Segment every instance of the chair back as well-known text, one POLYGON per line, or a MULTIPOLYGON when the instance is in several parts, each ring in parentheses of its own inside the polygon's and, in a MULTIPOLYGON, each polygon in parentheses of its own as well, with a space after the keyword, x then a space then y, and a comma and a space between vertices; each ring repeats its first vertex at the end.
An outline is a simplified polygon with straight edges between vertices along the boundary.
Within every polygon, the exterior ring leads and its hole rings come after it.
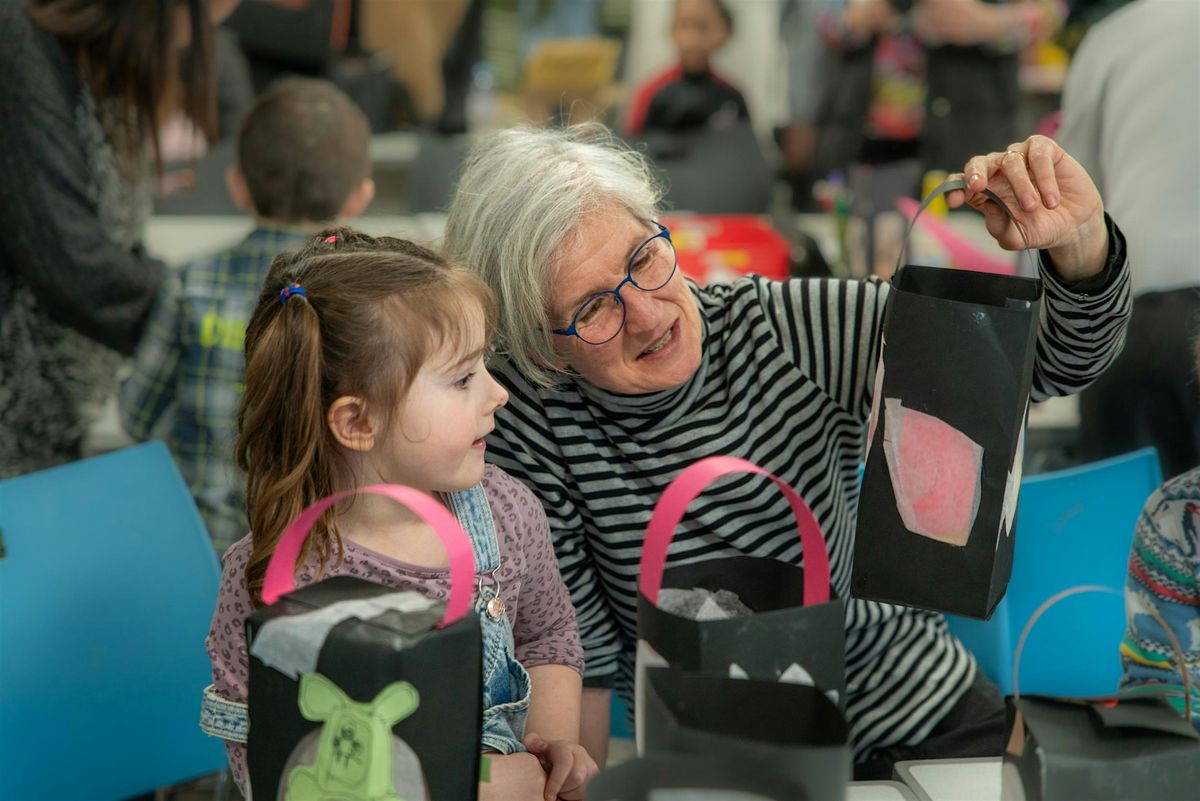
POLYGON ((43 799, 123 799, 224 768, 227 761, 221 741, 205 736, 197 726, 202 692, 212 677, 204 643, 216 602, 221 569, 188 489, 163 443, 154 442, 0 482, 0 787, 0 798, 39 801, 43 799))
POLYGON ((1121 598, 1135 524, 1146 500, 1162 481, 1156 449, 1146 448, 1120 456, 1064 470, 1027 477, 1022 482, 1015 528, 1016 542, 1012 574, 1006 596, 988 622, 946 616, 951 629, 974 654, 984 672, 1007 694, 1012 694, 1012 656, 1023 625, 1046 598, 1075 585, 1097 585, 1117 590, 1118 596, 1099 594, 1075 596, 1058 605, 1029 637, 1024 650, 1021 671, 1021 693, 1061 696, 1097 696, 1115 693, 1121 676, 1119 646, 1126 626, 1121 598))

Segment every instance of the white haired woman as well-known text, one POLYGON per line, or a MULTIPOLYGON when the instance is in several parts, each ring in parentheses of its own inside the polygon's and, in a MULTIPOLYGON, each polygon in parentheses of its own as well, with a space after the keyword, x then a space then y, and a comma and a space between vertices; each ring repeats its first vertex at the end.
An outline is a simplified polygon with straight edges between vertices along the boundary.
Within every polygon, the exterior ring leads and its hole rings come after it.
MULTIPOLYGON (((876 281, 747 279, 700 289, 679 274, 669 232, 656 222, 660 195, 642 157, 614 143, 599 128, 557 130, 513 129, 480 140, 469 156, 449 212, 445 243, 455 256, 477 269, 499 295, 502 311, 494 372, 511 394, 488 441, 488 458, 532 486, 544 504, 587 654, 581 740, 602 765, 605 758, 610 690, 629 696, 636 631, 637 572, 643 533, 654 504, 668 482, 692 461, 715 454, 743 456, 793 485, 812 507, 826 536, 836 590, 848 596, 858 484, 887 284, 876 281)), ((984 212, 989 232, 1007 249, 1020 248, 1020 234, 980 193, 990 187, 1016 211, 1040 257, 1047 297, 1034 376, 1034 399, 1078 391, 1119 353, 1129 312, 1128 272, 1123 242, 1088 175, 1050 139, 1035 137, 966 163, 967 190, 949 194, 950 206, 969 204, 984 212)), ((848 711, 859 778, 888 777, 893 760, 1001 753, 1002 699, 938 614, 872 602, 850 601, 847 616, 848 711)), ((694 502, 669 554, 673 564, 736 553, 802 562, 788 502, 748 477, 723 483, 694 502)))

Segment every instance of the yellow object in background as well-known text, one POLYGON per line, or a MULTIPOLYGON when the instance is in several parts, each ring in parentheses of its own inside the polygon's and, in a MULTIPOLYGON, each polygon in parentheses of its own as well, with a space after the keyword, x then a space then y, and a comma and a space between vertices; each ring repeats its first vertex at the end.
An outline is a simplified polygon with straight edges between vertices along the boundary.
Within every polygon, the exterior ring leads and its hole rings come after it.
MULTIPOLYGON (((921 199, 926 197, 944 181, 949 176, 945 171, 937 170, 932 170, 925 173, 922 180, 921 199)), ((943 218, 948 215, 948 207, 943 196, 933 200, 924 213, 943 218)))
POLYGON ((1066 68, 1070 59, 1069 54, 1065 48, 1051 41, 1045 41, 1038 45, 1035 50, 1033 59, 1034 63, 1043 66, 1057 66, 1066 68))

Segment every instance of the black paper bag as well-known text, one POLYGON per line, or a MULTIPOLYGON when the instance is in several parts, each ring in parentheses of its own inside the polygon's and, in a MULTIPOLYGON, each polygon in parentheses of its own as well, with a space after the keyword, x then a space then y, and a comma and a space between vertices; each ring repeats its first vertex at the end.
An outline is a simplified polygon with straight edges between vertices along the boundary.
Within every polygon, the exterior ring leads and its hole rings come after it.
POLYGON ((1055 698, 1019 695, 1019 662, 1030 631, 1045 612, 1067 596, 1090 592, 1118 593, 1109 587, 1077 585, 1050 596, 1031 616, 1018 639, 1013 670, 1014 695, 1006 703, 1009 737, 1002 770, 1002 798, 1006 801, 1173 801, 1194 801, 1200 794, 1200 736, 1191 723, 1189 672, 1177 637, 1153 604, 1143 608, 1162 628, 1171 642, 1183 680, 1184 716, 1180 716, 1162 694, 1098 699, 1055 698))
POLYGON ((1125 698, 1102 701, 1022 696, 1007 702, 1010 742, 1004 757, 1002 796, 1007 801, 1071 801, 1076 798, 1091 801, 1194 801, 1200 794, 1200 734, 1162 697, 1125 698))
POLYGON ((469 611, 475 567, 470 542, 450 512, 414 489, 376 484, 359 492, 385 495, 408 505, 438 532, 450 556, 451 594, 445 602, 385 587, 351 576, 336 576, 295 591, 292 569, 309 528, 331 504, 354 493, 336 495, 307 508, 283 535, 269 565, 263 595, 266 604, 246 620, 250 653, 248 761, 250 785, 255 799, 298 801, 335 798, 350 801, 382 799, 470 801, 478 795, 481 717, 481 635, 478 617, 469 611))
MULTIPOLYGON (((986 619, 1004 596, 1011 572, 1014 546, 1013 528, 1020 485, 1024 435, 1042 300, 1041 280, 908 264, 893 277, 885 311, 869 430, 866 463, 858 509, 852 588, 852 596, 986 619)), ((945 184, 925 201, 946 191, 945 184)))
POLYGON ((638 758, 604 770, 590 781, 585 791, 587 801, 655 801, 659 798, 675 801, 804 801, 817 798, 807 794, 795 781, 768 770, 747 770, 747 766, 735 758, 716 756, 692 756, 656 754, 638 758))
POLYGON ((809 508, 792 488, 755 464, 733 457, 710 457, 690 465, 664 491, 649 522, 641 559, 635 713, 638 742, 642 741, 642 701, 645 669, 667 665, 696 673, 813 684, 840 706, 845 704, 844 604, 830 588, 828 557, 819 527, 809 508), (737 473, 759 474, 772 480, 788 499, 796 518, 803 547, 803 568, 773 559, 737 556, 666 567, 668 544, 689 503, 715 479, 737 473), (736 593, 753 614, 718 620, 695 620, 663 610, 658 605, 660 587, 722 589, 736 593))
POLYGON ((644 739, 641 745, 646 753, 662 752, 735 757, 751 773, 766 769, 795 780, 811 798, 830 799, 843 798, 852 773, 848 726, 838 706, 816 687, 784 682, 747 680, 692 673, 674 668, 648 668, 646 674, 644 739))

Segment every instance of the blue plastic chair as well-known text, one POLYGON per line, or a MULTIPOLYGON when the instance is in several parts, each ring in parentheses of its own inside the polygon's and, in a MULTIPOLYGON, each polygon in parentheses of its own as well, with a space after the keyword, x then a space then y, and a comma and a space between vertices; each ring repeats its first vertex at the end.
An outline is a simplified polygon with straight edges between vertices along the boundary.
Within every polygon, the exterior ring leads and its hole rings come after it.
POLYGON ((212 672, 203 643, 214 611, 220 575, 217 558, 189 493, 164 445, 148 444, 0 482, 0 706, 0 799, 35 801, 43 799, 121 799, 223 769, 227 763, 221 743, 198 729, 199 701, 212 672))
POLYGON ((633 729, 628 720, 629 706, 614 689, 612 693, 610 715, 610 738, 634 740, 635 735, 633 729))
MULTIPOLYGON (((1006 695, 1012 693, 1012 658, 1024 625, 1041 603, 1058 591, 1083 583, 1123 590, 1134 527, 1147 498, 1162 482, 1156 450, 1148 448, 1082 466, 1023 479, 1015 528, 1016 541, 1012 574, 1007 593, 990 620, 982 621, 946 615, 950 629, 972 651, 984 672, 1006 695)), ((1041 618, 1026 642, 1020 670, 1021 692, 1066 696, 1102 696, 1116 691, 1121 673, 1118 648, 1126 625, 1121 597, 1088 593, 1063 600, 1041 618)))

